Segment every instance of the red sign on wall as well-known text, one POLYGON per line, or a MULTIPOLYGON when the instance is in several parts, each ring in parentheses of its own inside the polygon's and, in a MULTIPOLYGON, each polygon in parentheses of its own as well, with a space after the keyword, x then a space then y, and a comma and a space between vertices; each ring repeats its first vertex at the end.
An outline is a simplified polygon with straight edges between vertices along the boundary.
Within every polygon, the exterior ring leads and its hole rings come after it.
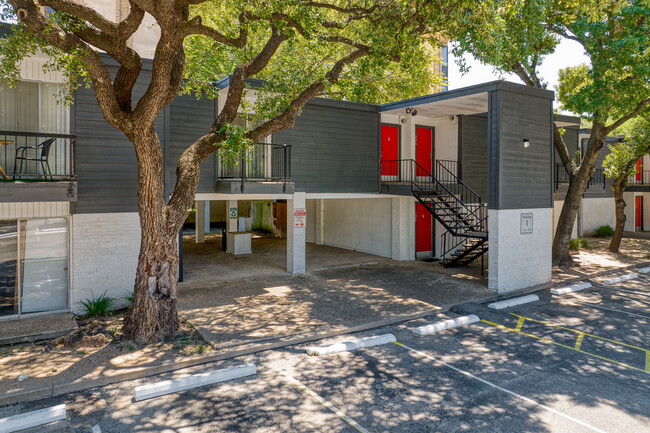
POLYGON ((293 213, 294 223, 294 228, 305 228, 306 226, 306 209, 302 208, 298 208, 300 209, 294 209, 293 213))

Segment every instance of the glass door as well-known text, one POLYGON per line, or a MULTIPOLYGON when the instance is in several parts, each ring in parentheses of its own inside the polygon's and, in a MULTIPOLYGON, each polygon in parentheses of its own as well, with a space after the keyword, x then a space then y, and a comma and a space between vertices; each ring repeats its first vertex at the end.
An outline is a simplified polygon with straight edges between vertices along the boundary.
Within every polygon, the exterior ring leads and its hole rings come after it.
POLYGON ((20 230, 21 251, 22 299, 21 313, 29 313, 67 309, 68 291, 68 244, 67 221, 64 217, 44 219, 21 221, 20 230))
POLYGON ((18 249, 18 228, 17 221, 0 221, 0 316, 18 314, 18 283, 17 279, 18 249))

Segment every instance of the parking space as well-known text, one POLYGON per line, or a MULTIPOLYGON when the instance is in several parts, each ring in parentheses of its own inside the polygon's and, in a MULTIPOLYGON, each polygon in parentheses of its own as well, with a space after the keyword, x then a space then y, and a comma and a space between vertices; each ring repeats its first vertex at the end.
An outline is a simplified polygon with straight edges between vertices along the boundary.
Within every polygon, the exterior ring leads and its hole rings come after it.
POLYGON ((230 431, 424 432, 435 431, 554 432, 631 432, 650 431, 650 406, 647 395, 650 390, 650 311, 646 275, 614 286, 595 283, 594 287, 559 297, 541 291, 539 301, 497 311, 480 304, 465 304, 446 314, 317 342, 321 345, 388 333, 394 334, 398 342, 320 357, 308 356, 303 345, 264 352, 193 369, 184 374, 250 363, 256 363, 259 375, 134 403, 132 399, 134 386, 170 378, 183 372, 142 379, 50 400, 52 404, 66 402, 69 406, 68 422, 51 431, 87 431, 96 424, 104 432, 197 432, 230 431), (410 329, 439 320, 469 313, 478 315, 482 321, 424 336, 415 335, 410 329))

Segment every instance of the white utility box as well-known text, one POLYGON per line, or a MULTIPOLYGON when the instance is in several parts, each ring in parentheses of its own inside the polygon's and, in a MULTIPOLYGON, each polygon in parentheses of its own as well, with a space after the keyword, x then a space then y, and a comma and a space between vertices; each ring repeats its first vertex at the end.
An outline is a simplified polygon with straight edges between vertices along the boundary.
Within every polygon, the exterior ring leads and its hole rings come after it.
POLYGON ((251 232, 227 232, 227 251, 225 252, 235 255, 252 254, 251 243, 251 232))

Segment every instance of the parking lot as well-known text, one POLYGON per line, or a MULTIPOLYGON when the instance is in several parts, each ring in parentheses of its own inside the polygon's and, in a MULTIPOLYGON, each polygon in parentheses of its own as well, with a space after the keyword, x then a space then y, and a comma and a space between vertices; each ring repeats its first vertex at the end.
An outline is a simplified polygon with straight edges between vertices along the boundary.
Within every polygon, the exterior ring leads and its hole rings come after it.
POLYGON ((592 288, 560 296, 538 291, 539 301, 500 310, 489 309, 485 304, 464 304, 446 314, 356 334, 343 336, 310 344, 323 345, 392 332, 398 342, 352 351, 318 357, 306 355, 305 345, 284 348, 168 374, 0 409, 0 417, 66 402, 69 419, 34 431, 74 431, 129 432, 297 431, 342 432, 428 432, 432 431, 557 432, 650 432, 650 278, 642 274, 637 279, 609 286, 596 279, 592 288), (256 363, 258 375, 137 402, 133 401, 133 387, 166 379, 244 364, 256 363), (482 321, 421 337, 411 332, 414 327, 465 314, 476 314, 482 321))

